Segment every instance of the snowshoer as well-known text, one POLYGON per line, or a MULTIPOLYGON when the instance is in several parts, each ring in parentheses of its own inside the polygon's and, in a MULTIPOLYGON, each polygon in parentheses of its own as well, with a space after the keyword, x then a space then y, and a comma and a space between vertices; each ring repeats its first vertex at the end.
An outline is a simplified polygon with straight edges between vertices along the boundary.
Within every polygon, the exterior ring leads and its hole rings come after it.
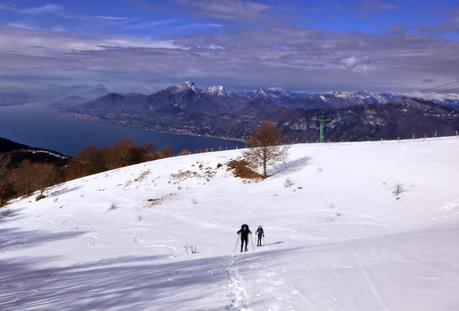
POLYGON ((248 225, 247 224, 243 224, 241 227, 241 228, 237 233, 239 236, 240 234, 241 244, 241 252, 245 251, 246 252, 248 251, 247 246, 248 248, 248 238, 249 234, 253 234, 252 233, 250 230, 248 225), (245 244, 245 249, 244 246, 244 242, 245 244))
POLYGON ((260 246, 262 246, 262 239, 264 236, 264 231, 261 225, 259 225, 256 231, 258 239, 257 240, 257 247, 260 246))

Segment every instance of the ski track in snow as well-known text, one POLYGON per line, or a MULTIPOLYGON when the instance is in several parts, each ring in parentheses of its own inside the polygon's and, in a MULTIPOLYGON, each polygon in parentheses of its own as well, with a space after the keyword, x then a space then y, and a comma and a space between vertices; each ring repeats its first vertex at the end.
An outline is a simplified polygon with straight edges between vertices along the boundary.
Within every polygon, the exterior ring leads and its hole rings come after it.
POLYGON ((376 300, 380 305, 384 311, 389 311, 389 310, 386 305, 381 298, 373 280, 372 280, 361 261, 360 255, 358 253, 355 249, 352 249, 357 264, 361 271, 368 285, 368 287, 374 296, 376 300))
MULTIPOLYGON (((261 182, 245 183, 217 165, 241 155, 240 150, 201 154, 155 161, 87 177, 50 188, 48 198, 35 202, 33 197, 17 201, 0 214, 0 310, 147 310, 328 311, 332 310, 347 311, 456 311, 459 304, 459 192, 459 138, 451 138, 393 142, 293 145, 287 162, 276 167, 277 174, 261 182), (265 230, 265 245, 244 253, 232 253, 237 230, 242 223, 248 223, 253 231, 261 223, 265 230), (396 196, 392 191, 399 183, 406 190, 396 196)), ((255 238, 248 241, 251 249, 255 238)))
POLYGON ((225 270, 228 279, 227 283, 227 287, 228 287, 230 291, 230 295, 231 305, 225 309, 230 310, 250 311, 253 310, 248 307, 249 303, 248 302, 247 293, 242 280, 235 265, 237 259, 236 255, 232 255, 225 270))

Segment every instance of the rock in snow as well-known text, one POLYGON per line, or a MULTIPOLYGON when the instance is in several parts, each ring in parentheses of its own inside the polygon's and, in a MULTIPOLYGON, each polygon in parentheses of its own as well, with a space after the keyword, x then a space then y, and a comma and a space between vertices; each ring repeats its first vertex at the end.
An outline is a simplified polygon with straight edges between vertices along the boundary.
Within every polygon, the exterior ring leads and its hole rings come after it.
POLYGON ((459 138, 451 137, 439 139, 376 142, 292 145, 288 160, 272 169, 273 176, 261 182, 249 182, 233 177, 224 164, 241 154, 240 150, 198 154, 154 161, 74 180, 47 190, 48 198, 35 202, 33 197, 18 200, 0 211, 0 310, 351 310, 456 310, 459 303, 459 138), (236 232, 242 223, 248 223, 253 232, 260 223, 265 229, 265 246, 253 250, 250 242, 250 253, 239 254, 236 232))

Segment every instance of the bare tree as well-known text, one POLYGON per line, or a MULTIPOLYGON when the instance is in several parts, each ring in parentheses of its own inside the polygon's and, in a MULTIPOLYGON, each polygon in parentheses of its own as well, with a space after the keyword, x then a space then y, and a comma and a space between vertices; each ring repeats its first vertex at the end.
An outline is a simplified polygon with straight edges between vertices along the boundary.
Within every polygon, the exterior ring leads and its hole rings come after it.
POLYGON ((156 155, 156 149, 154 145, 152 144, 147 144, 139 146, 135 146, 131 149, 131 153, 130 158, 131 164, 135 164, 143 162, 155 160, 157 156, 156 155))
POLYGON ((1 168, 0 169, 0 207, 4 205, 8 200, 9 199, 15 195, 13 187, 11 180, 11 174, 7 169, 1 168))
POLYGON ((159 150, 158 154, 158 158, 163 159, 161 158, 165 158, 172 157, 173 155, 172 147, 170 145, 166 145, 161 149, 159 150))
POLYGON ((105 165, 107 170, 113 169, 130 165, 131 150, 134 148, 134 144, 131 140, 127 139, 122 139, 111 146, 103 150, 103 157, 105 161, 105 165))
POLYGON ((93 145, 88 145, 90 146, 85 147, 76 158, 75 161, 79 163, 79 168, 81 171, 83 176, 94 174, 107 170, 104 155, 102 150, 93 145))
POLYGON ((12 184, 16 193, 20 195, 24 195, 29 196, 31 192, 38 189, 35 177, 37 172, 36 169, 30 160, 24 160, 12 171, 11 178, 12 184))
POLYGON ((43 197, 44 190, 49 186, 54 184, 57 182, 59 175, 59 169, 56 165, 47 163, 33 163, 28 160, 25 160, 20 163, 18 167, 13 170, 11 174, 11 182, 14 187, 14 189, 17 194, 28 195, 33 191, 40 190, 40 197, 43 197))
POLYGON ((190 155, 191 153, 189 150, 185 149, 181 150, 178 154, 180 156, 186 155, 190 155))
POLYGON ((151 161, 161 157, 156 152, 155 147, 151 144, 136 146, 130 139, 123 139, 110 146, 104 148, 100 148, 90 145, 83 149, 77 156, 70 160, 64 171, 64 179, 69 180, 105 171, 122 167, 147 161, 151 161))
POLYGON ((275 125, 269 122, 262 122, 253 132, 250 138, 246 141, 246 145, 249 149, 245 151, 243 155, 246 161, 254 168, 262 166, 263 170, 263 176, 267 178, 267 166, 283 160, 288 156, 288 147, 283 145, 283 139, 280 130, 275 127, 275 125))
POLYGON ((57 183, 59 176, 59 169, 56 165, 47 163, 33 165, 37 171, 35 178, 35 183, 36 187, 40 192, 39 198, 44 198, 44 192, 46 188, 57 183))

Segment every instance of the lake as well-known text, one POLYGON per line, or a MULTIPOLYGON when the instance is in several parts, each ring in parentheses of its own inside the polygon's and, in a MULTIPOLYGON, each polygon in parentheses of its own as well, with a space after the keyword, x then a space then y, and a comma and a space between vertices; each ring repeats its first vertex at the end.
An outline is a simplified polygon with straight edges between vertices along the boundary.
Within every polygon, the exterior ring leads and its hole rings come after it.
POLYGON ((244 144, 236 141, 196 136, 185 136, 161 133, 95 120, 85 120, 61 118, 56 110, 43 104, 27 104, 15 106, 0 107, 0 136, 26 145, 54 150, 69 155, 76 155, 81 149, 90 144, 102 147, 110 145, 122 138, 129 138, 137 144, 144 144, 151 143, 159 149, 166 145, 170 145, 176 154, 185 148, 193 152, 207 148, 215 150, 240 148, 244 144))

